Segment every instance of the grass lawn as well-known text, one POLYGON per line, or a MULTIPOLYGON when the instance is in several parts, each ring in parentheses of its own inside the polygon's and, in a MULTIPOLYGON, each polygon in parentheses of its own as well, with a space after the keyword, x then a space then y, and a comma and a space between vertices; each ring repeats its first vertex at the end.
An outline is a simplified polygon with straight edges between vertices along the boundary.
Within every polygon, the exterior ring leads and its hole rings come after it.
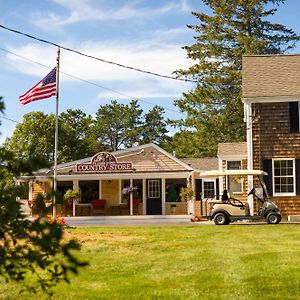
MULTIPOLYGON (((62 283, 54 289, 54 299, 198 299, 300 299, 300 225, 285 224, 273 225, 236 225, 222 226, 193 224, 189 226, 174 226, 114 227, 95 227, 71 229, 66 230, 66 237, 76 237, 82 244, 80 256, 84 260, 89 261, 90 265, 81 271, 79 275, 72 278, 71 285, 62 283)), ((6 285, 1 280, 0 285, 0 299, 45 299, 43 295, 18 295, 15 285, 6 285)))

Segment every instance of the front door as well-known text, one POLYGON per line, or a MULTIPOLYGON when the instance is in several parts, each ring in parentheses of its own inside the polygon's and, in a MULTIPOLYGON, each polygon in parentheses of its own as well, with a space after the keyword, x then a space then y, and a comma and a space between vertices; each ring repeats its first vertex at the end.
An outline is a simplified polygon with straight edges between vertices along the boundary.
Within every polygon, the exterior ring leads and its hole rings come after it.
POLYGON ((161 215, 162 213, 162 205, 161 180, 159 179, 148 179, 147 182, 147 191, 146 210, 146 214, 149 215, 161 215))

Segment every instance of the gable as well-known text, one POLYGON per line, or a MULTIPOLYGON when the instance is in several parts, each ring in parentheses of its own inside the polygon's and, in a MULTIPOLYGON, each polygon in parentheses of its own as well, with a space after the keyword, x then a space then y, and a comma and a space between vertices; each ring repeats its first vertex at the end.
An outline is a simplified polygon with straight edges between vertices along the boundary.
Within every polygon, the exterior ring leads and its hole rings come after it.
MULTIPOLYGON (((135 173, 156 172, 174 172, 189 171, 193 170, 193 168, 170 154, 161 148, 153 144, 148 144, 139 146, 113 152, 110 155, 115 157, 118 163, 126 163, 131 164, 131 168, 135 173)), ((88 164, 93 161, 94 158, 99 156, 99 154, 96 154, 92 157, 91 157, 68 163, 61 164, 57 166, 58 174, 65 174, 76 173, 76 164, 88 164)), ((47 174, 49 175, 53 173, 53 169, 45 169, 37 172, 34 174, 47 174)), ((100 171, 94 173, 102 173, 100 171)), ((108 174, 110 172, 104 171, 108 174)))

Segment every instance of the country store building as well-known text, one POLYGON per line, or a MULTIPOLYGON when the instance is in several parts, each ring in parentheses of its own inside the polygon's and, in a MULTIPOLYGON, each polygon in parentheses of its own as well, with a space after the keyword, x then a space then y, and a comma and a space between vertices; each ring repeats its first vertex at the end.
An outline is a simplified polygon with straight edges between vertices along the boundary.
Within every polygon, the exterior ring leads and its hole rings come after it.
MULTIPOLYGON (((195 170, 189 165, 153 144, 144 145, 110 153, 104 152, 98 153, 92 157, 68 163, 57 165, 57 189, 64 194, 68 189, 79 190, 81 195, 80 200, 76 205, 74 213, 71 206, 66 213, 70 215, 90 215, 94 214, 111 215, 162 215, 174 213, 181 214, 193 213, 193 209, 188 202, 181 201, 179 196, 180 188, 189 186, 193 188, 194 183, 195 170), (173 189, 173 198, 168 196, 168 189, 173 189)), ((53 169, 43 169, 34 173, 32 177, 24 176, 17 179, 29 181, 29 201, 34 201, 38 193, 45 194, 53 189, 53 169)))
MULTIPOLYGON (((149 144, 118 151, 112 153, 102 152, 88 158, 58 165, 57 172, 57 189, 63 194, 69 189, 80 191, 80 201, 74 205, 63 205, 62 214, 75 216, 84 215, 159 215, 182 214, 204 214, 204 208, 203 199, 217 197, 223 184, 222 178, 199 178, 200 172, 216 169, 237 169, 246 168, 246 143, 225 143, 219 145, 218 158, 193 158, 179 159, 154 144, 149 144), (190 186, 194 195, 187 200, 180 197, 180 189, 190 186)), ((45 194, 51 191, 53 187, 53 168, 36 171, 32 176, 24 176, 18 177, 17 181, 29 181, 29 202, 34 201, 38 194, 45 194)), ((241 197, 246 201, 247 188, 244 182, 233 182, 229 183, 235 197, 241 197)))

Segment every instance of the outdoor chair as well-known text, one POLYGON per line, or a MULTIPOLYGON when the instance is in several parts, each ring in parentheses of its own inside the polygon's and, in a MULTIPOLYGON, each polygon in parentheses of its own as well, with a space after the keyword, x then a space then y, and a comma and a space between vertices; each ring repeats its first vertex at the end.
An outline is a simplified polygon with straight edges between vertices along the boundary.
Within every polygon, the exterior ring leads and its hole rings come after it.
POLYGON ((105 215, 106 211, 106 200, 102 199, 97 199, 99 200, 93 200, 91 201, 92 207, 92 215, 100 214, 105 215))

